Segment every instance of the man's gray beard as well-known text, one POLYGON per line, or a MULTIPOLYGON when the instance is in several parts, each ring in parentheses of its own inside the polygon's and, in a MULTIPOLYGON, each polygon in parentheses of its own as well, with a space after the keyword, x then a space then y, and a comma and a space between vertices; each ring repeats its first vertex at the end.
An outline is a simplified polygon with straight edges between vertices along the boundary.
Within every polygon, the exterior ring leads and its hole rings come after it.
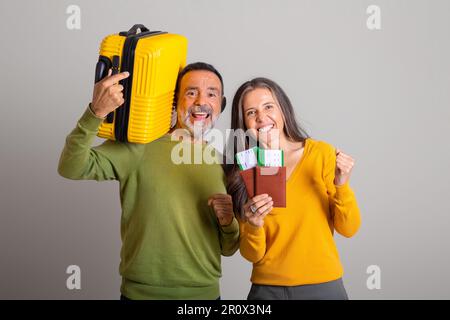
POLYGON ((182 121, 183 125, 184 123, 185 128, 187 128, 191 135, 196 140, 206 140, 205 138, 214 126, 216 121, 217 121, 217 116, 215 119, 212 114, 210 115, 211 119, 210 123, 205 127, 203 126, 204 122, 205 121, 194 121, 194 123, 190 123, 190 113, 191 112, 187 111, 184 118, 182 121))

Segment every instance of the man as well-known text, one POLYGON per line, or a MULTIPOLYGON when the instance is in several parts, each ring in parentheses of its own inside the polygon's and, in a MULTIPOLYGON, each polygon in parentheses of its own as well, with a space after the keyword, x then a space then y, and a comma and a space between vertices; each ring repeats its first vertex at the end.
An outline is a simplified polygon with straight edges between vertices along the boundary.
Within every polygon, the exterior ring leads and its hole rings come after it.
MULTIPOLYGON (((172 141, 170 133, 148 144, 137 144, 108 141, 96 147, 90 148, 100 125, 107 114, 123 104, 122 86, 117 82, 128 77, 128 72, 110 75, 95 85, 92 102, 67 138, 60 160, 58 171, 61 176, 71 179, 118 180, 120 184, 120 195, 122 211, 121 226, 122 245, 120 271, 122 278, 121 292, 123 299, 216 299, 220 297, 219 280, 221 276, 221 255, 231 256, 239 246, 239 227, 233 213, 231 197, 226 194, 225 177, 220 164, 175 164, 171 158, 172 149, 180 142, 172 141)), ((176 107, 178 119, 176 128, 188 130, 192 134, 200 132, 200 136, 182 142, 194 145, 210 129, 221 112, 224 99, 222 77, 213 66, 203 63, 194 63, 183 69, 178 78, 176 93, 176 107)))

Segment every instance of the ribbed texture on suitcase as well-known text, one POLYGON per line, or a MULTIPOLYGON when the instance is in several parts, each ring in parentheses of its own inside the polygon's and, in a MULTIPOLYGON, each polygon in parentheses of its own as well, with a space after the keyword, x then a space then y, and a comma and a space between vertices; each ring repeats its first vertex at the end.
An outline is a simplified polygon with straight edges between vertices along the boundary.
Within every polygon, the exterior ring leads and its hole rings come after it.
MULTIPOLYGON (((168 132, 170 128, 171 116, 174 94, 178 73, 186 65, 187 45, 187 39, 183 36, 172 34, 160 34, 139 39, 134 54, 134 61, 132 81, 127 137, 129 142, 138 143, 147 143, 157 139, 168 132)), ((106 36, 102 42, 99 53, 110 58, 114 55, 122 56, 122 52, 126 37, 117 35, 106 36)), ((111 125, 105 122, 100 127, 98 135, 104 138, 115 140, 114 131, 115 120, 111 125)))

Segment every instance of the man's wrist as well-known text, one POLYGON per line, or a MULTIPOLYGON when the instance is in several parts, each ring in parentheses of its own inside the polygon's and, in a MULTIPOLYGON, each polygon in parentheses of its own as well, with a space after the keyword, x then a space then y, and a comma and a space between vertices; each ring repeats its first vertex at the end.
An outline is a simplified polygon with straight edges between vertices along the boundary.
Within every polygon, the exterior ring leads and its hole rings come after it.
POLYGON ((107 117, 105 116, 101 116, 97 114, 92 106, 92 103, 89 103, 89 108, 93 115, 98 118, 100 119, 104 119, 107 117))
POLYGON ((233 233, 237 230, 239 229, 239 225, 236 218, 235 219, 234 215, 231 221, 228 225, 219 225, 220 228, 223 233, 233 233))
POLYGON ((231 217, 231 218, 228 223, 222 224, 220 220, 219 221, 220 226, 222 227, 226 227, 231 225, 233 221, 234 217, 231 217))

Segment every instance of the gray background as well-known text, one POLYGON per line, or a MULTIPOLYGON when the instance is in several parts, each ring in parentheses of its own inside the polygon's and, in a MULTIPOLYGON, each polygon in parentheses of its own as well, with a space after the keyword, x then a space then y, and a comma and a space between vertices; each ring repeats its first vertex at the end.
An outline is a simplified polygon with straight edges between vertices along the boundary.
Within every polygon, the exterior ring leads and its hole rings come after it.
MULTIPOLYGON (((117 182, 69 181, 58 176, 56 168, 65 137, 75 125, 91 98, 94 72, 100 41, 105 35, 127 29, 135 23, 143 23, 152 28, 183 34, 189 39, 188 62, 203 60, 214 64, 223 74, 229 102, 240 83, 252 77, 261 75, 272 78, 284 88, 293 102, 299 119, 313 137, 330 142, 353 156, 357 161, 351 181, 361 208, 363 223, 358 235, 350 239, 335 235, 345 269, 345 283, 351 299, 413 299, 450 298, 450 200, 450 151, 448 140, 450 132, 450 1, 321 0, 299 1, 224 0, 96 1, 0 1, 1 59, 1 102, 0 283, 0 299, 117 299, 119 295, 120 207, 117 182), (372 32, 366 28, 366 9, 371 3, 381 6, 382 30, 372 32), (69 291, 66 287, 66 267, 72 264, 79 265, 82 271, 81 290, 69 291), (66 9, 71 3, 81 7, 81 30, 68 30, 66 9), (373 264, 381 267, 381 290, 368 290, 366 268, 373 264)), ((251 265, 237 253, 232 257, 223 259, 222 298, 227 299, 244 299, 249 291, 251 265)), ((229 126, 231 111, 228 107, 217 125, 222 131, 229 126)))

